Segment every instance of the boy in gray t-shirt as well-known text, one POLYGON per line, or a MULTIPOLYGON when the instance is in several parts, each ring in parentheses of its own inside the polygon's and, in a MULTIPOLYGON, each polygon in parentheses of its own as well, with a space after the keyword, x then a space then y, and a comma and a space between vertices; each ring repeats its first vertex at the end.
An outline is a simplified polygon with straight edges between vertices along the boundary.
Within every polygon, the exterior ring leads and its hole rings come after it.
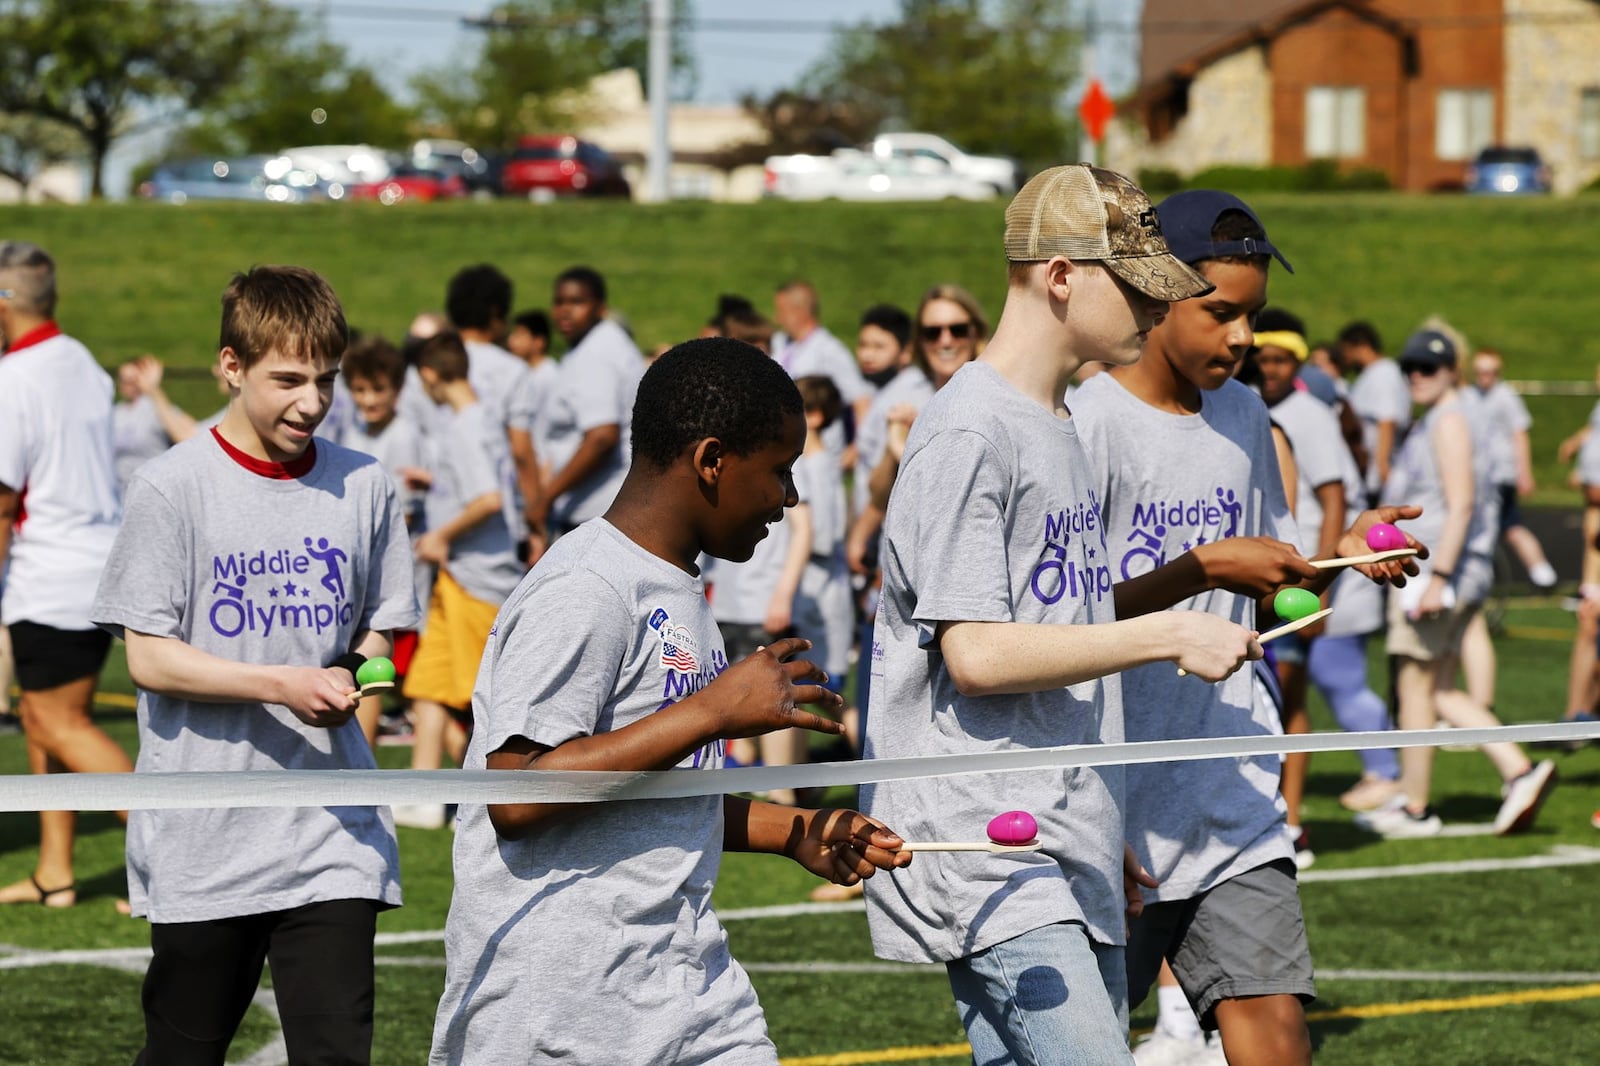
MULTIPOLYGON (((1109 554, 1087 458, 1060 397, 1083 360, 1133 363, 1168 302, 1210 290, 1204 279, 1169 256, 1144 193, 1114 172, 1078 165, 1052 168, 1032 178, 1006 211, 1005 250, 1011 265, 1007 301, 993 340, 978 361, 958 371, 915 420, 886 516, 882 542, 883 590, 871 652, 873 704, 865 723, 865 757, 885 758, 1122 741, 1123 705, 1116 673, 1139 664, 1175 662, 1200 677, 1218 681, 1261 652, 1247 629, 1222 619, 1190 613, 1161 613, 1115 622, 1109 554)), ((1152 885, 1128 860, 1122 829, 1123 771, 1112 767, 886 782, 862 787, 863 808, 915 839, 981 839, 988 819, 1013 807, 1036 817, 1043 851, 1007 855, 935 853, 866 885, 874 952, 893 960, 945 963, 976 1061, 1033 1061, 1048 1048, 1062 1061, 1125 1062, 1124 893, 1137 910, 1137 883, 1152 885)))
MULTIPOLYGON (((800 397, 780 366, 747 344, 718 338, 688 342, 661 356, 639 384, 629 473, 608 512, 564 536, 541 559, 499 614, 479 671, 468 769, 708 771, 723 766, 726 740, 793 726, 838 734, 839 725, 797 708, 803 703, 839 708, 818 666, 784 660, 809 646, 798 638, 781 641, 729 665, 694 562, 701 552, 734 560, 748 558, 774 518, 797 501, 791 475, 804 435, 800 397)), ((437 1065, 547 1062, 776 1064, 777 1056, 748 976, 731 955, 710 901, 722 850, 781 852, 820 876, 846 885, 911 860, 899 837, 857 812, 804 810, 715 795, 686 799, 572 804, 463 805, 455 846, 456 886, 446 927, 447 970, 430 1061, 437 1065)))
MULTIPOLYGON (((1299 583, 1320 594, 1338 571, 1318 571, 1303 560, 1280 478, 1265 404, 1231 375, 1252 341, 1252 320, 1264 305, 1270 256, 1284 260, 1249 207, 1227 193, 1199 189, 1170 197, 1156 211, 1175 256, 1204 273, 1214 290, 1174 306, 1154 332, 1142 361, 1089 379, 1074 397, 1074 411, 1094 469, 1090 485, 1100 498, 1120 614, 1168 605, 1256 628, 1256 600, 1284 584, 1299 583), (1201 575, 1184 590, 1184 573, 1201 575)), ((1220 1028, 1229 1059, 1244 1062, 1310 1063, 1310 1044, 1301 1004, 1315 995, 1279 781, 1281 758, 1271 757, 1144 764, 1127 767, 1127 836, 1140 862, 1160 885, 1130 927, 1126 965, 1131 1003, 1141 1002, 1166 958, 1205 1028, 1220 1028)), ((1254 698, 1250 675, 1241 673, 1214 685, 1158 664, 1127 671, 1122 678, 1128 741, 1281 733, 1277 715, 1254 698)), ((1339 542, 1344 555, 1365 554, 1364 532, 1371 523, 1415 516, 1415 508, 1367 512, 1339 542)), ((1398 565, 1372 573, 1398 577, 1398 565)))
MULTIPOLYGON (((126 640, 129 670, 139 689, 139 771, 375 768, 372 752, 355 721, 354 672, 365 657, 389 654, 388 630, 416 623, 407 537, 396 492, 376 461, 312 436, 327 410, 347 332, 338 300, 321 277, 297 267, 261 267, 235 277, 225 294, 219 365, 233 397, 220 424, 141 466, 130 481, 123 523, 100 583, 92 618, 126 640)), ((126 839, 132 910, 150 919, 153 954, 143 989, 147 1041, 138 1063, 220 1061, 270 959, 285 1039, 296 1061, 365 1061, 370 1051, 373 995, 372 945, 377 911, 401 903, 396 842, 386 807, 299 808, 131 811, 126 839)))

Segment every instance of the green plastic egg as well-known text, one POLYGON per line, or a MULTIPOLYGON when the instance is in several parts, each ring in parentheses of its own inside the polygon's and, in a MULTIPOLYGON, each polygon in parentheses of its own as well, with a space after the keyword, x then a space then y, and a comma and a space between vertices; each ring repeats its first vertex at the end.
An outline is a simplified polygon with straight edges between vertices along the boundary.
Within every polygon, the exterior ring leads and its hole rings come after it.
POLYGON ((1284 588, 1276 594, 1273 601, 1273 611, 1286 622, 1297 621, 1322 609, 1317 595, 1305 589, 1299 588, 1284 588))

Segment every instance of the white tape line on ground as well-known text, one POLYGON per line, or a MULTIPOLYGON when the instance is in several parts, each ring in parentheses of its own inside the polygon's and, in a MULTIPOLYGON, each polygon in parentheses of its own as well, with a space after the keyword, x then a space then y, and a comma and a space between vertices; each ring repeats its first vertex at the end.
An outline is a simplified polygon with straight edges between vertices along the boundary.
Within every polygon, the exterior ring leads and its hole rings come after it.
MULTIPOLYGON (((654 772, 314 770, 25 775, 0 776, 0 811, 89 810, 386 805, 400 803, 590 802, 673 798, 951 776, 1146 763, 1407 747, 1436 747, 1444 742, 1438 730, 1227 737, 993 751, 923 757, 695 772, 671 770, 654 772)), ((1575 722, 1449 730, 1449 741, 1473 743, 1600 739, 1600 722, 1575 722)))
POLYGON ((1481 859, 1363 868, 1309 870, 1298 873, 1300 883, 1350 882, 1416 876, 1444 875, 1552 868, 1600 864, 1600 849, 1570 845, 1561 845, 1551 849, 1549 854, 1506 859, 1481 859))

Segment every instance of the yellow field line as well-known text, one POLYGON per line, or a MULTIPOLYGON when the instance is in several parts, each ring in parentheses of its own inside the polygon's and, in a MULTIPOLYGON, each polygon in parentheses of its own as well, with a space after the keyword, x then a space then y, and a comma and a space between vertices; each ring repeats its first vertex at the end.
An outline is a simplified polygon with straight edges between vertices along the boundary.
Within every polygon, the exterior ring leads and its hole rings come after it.
POLYGON ((1551 627, 1513 626, 1507 626, 1504 632, 1507 637, 1518 639, 1528 639, 1561 642, 1570 642, 1573 638, 1574 630, 1551 627))
POLYGON ((96 692, 94 698, 95 704, 124 709, 137 709, 137 700, 135 696, 118 693, 96 692))
MULTIPOLYGON (((1307 1014, 1308 1024, 1347 1019, 1381 1019, 1423 1014, 1486 1009, 1540 1003, 1565 1002, 1600 998, 1600 983, 1467 996, 1448 999, 1429 999, 1392 1003, 1381 1003, 1313 1011, 1307 1014)), ((880 1063, 904 1062, 919 1059, 964 1058, 971 1056, 971 1046, 961 1043, 892 1048, 780 1059, 781 1066, 869 1066, 880 1063)))

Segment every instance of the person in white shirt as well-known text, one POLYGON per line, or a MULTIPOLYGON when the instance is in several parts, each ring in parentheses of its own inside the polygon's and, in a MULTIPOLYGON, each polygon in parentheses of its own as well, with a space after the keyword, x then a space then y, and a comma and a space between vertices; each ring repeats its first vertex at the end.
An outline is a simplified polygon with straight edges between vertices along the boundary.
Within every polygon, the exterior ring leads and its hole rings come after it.
MULTIPOLYGON (((20 710, 32 772, 132 772, 132 760, 89 718, 95 686, 112 641, 90 620, 90 607, 120 521, 120 503, 112 450, 113 382, 83 345, 62 333, 53 318, 57 294, 54 262, 43 249, 22 241, 0 241, 0 504, 0 572, 6 575, 0 602, 0 621, 9 629, 21 691, 20 710)), ((74 813, 55 811, 40 813, 40 858, 29 878, 0 888, 0 902, 71 906, 77 899, 73 870, 74 813)))
POLYGON ((828 376, 839 390, 850 412, 850 423, 837 422, 825 436, 829 451, 844 469, 855 464, 854 448, 846 447, 855 430, 865 418, 875 391, 863 376, 849 348, 819 322, 820 304, 815 288, 806 280, 793 280, 777 289, 774 296, 774 319, 780 331, 772 339, 772 355, 793 379, 809 376, 828 376))

